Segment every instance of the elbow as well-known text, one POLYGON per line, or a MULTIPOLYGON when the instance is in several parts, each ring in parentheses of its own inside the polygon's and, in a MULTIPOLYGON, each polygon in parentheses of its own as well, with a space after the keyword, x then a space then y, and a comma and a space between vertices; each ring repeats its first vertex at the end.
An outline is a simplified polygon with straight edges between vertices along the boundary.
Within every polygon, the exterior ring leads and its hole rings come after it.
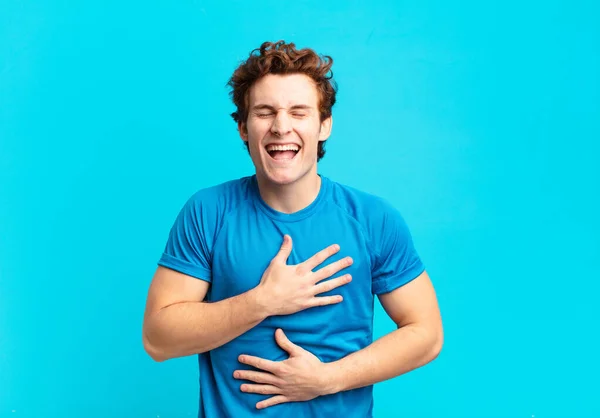
POLYGON ((181 350, 177 351, 177 348, 169 345, 162 344, 157 342, 158 338, 146 329, 143 330, 143 346, 146 353, 156 362, 164 362, 164 361, 193 354, 199 354, 204 352, 206 350, 201 350, 190 352, 185 352, 181 350))
POLYGON ((151 358, 155 361, 158 362, 163 362, 167 360, 167 356, 159 349, 153 345, 144 338, 143 345, 145 351, 149 356, 151 358))
POLYGON ((165 351, 151 341, 148 335, 148 331, 144 329, 143 334, 143 347, 145 351, 154 361, 159 362, 163 362, 169 359, 169 356, 165 352, 165 351))
POLYGON ((435 360, 441 352, 443 346, 444 340, 443 330, 441 326, 430 334, 432 335, 430 345, 431 349, 430 353, 431 361, 435 360))
POLYGON ((436 326, 421 324, 423 325, 411 327, 411 329, 414 333, 421 341, 422 352, 421 365, 429 363, 437 358, 441 352, 444 340, 443 330, 441 326, 436 326))
POLYGON ((432 360, 434 360, 438 357, 441 352, 443 345, 443 335, 439 335, 435 340, 433 344, 432 345, 432 360))

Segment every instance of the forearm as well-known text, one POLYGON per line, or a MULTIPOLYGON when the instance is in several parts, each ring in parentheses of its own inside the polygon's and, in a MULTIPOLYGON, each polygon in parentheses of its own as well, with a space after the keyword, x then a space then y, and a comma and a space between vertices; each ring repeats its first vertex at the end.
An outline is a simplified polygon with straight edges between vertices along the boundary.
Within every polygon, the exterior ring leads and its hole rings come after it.
POLYGON ((155 360, 160 361, 205 352, 223 345, 257 325, 267 317, 268 313, 263 304, 259 303, 258 293, 256 288, 242 294, 217 302, 181 302, 163 308, 149 316, 144 327, 144 344, 148 352, 155 360))
POLYGON ((441 335, 430 331, 425 328, 414 325, 407 325, 388 334, 375 341, 370 345, 337 361, 326 364, 328 380, 326 384, 328 393, 335 393, 371 385, 401 375, 424 365, 435 359, 441 349, 442 339, 441 335))

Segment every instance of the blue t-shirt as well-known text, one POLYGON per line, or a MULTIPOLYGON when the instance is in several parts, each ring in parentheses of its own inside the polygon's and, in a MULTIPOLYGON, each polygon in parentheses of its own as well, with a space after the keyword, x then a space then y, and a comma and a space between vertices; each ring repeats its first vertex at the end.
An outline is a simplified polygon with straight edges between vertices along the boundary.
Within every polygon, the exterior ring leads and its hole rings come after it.
POLYGON ((206 300, 216 302, 245 292, 257 286, 269 263, 279 250, 284 234, 291 235, 293 248, 287 264, 299 264, 331 244, 340 244, 340 251, 325 261, 319 268, 347 256, 353 257, 353 265, 331 277, 352 274, 352 282, 320 296, 341 294, 345 300, 338 304, 312 308, 291 315, 273 316, 223 346, 198 355, 200 378, 199 418, 287 417, 302 418, 340 416, 347 418, 372 417, 373 401, 372 386, 315 398, 311 401, 286 403, 259 410, 255 408, 256 403, 273 395, 242 393, 239 388, 244 381, 232 378, 235 370, 252 368, 238 362, 239 354, 248 354, 276 361, 288 359, 287 353, 277 345, 274 335, 277 328, 281 328, 292 342, 311 352, 324 362, 333 362, 369 345, 373 337, 374 295, 389 292, 411 281, 424 271, 424 266, 414 247, 410 233, 400 213, 383 199, 338 183, 323 176, 318 197, 307 207, 290 215, 274 210, 264 202, 259 193, 256 175, 234 180, 198 191, 184 205, 171 230, 165 250, 158 264, 211 283, 206 300))

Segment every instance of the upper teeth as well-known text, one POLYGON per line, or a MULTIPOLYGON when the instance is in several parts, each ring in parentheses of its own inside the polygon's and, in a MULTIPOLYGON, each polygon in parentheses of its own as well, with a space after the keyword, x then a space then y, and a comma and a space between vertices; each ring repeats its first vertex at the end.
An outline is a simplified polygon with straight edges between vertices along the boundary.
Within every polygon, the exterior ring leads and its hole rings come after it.
POLYGON ((297 145, 271 145, 267 146, 267 152, 274 151, 286 151, 290 150, 291 151, 299 151, 299 146, 297 145))

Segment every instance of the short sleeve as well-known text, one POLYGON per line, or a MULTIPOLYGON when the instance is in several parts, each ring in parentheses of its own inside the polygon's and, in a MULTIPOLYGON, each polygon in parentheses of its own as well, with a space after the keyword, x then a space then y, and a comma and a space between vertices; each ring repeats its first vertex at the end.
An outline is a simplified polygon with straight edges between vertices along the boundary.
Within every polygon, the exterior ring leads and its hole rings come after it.
POLYGON ((200 195, 196 194, 186 202, 176 218, 171 228, 164 251, 157 264, 208 282, 212 282, 211 265, 211 249, 209 244, 214 236, 216 225, 214 210, 210 210, 209 204, 201 199, 200 195))
POLYGON ((372 243, 374 249, 372 271, 372 294, 381 294, 389 292, 406 284, 420 275, 425 269, 424 265, 415 248, 411 234, 407 225, 401 214, 386 201, 378 208, 379 212, 374 218, 378 224, 372 226, 372 243))

